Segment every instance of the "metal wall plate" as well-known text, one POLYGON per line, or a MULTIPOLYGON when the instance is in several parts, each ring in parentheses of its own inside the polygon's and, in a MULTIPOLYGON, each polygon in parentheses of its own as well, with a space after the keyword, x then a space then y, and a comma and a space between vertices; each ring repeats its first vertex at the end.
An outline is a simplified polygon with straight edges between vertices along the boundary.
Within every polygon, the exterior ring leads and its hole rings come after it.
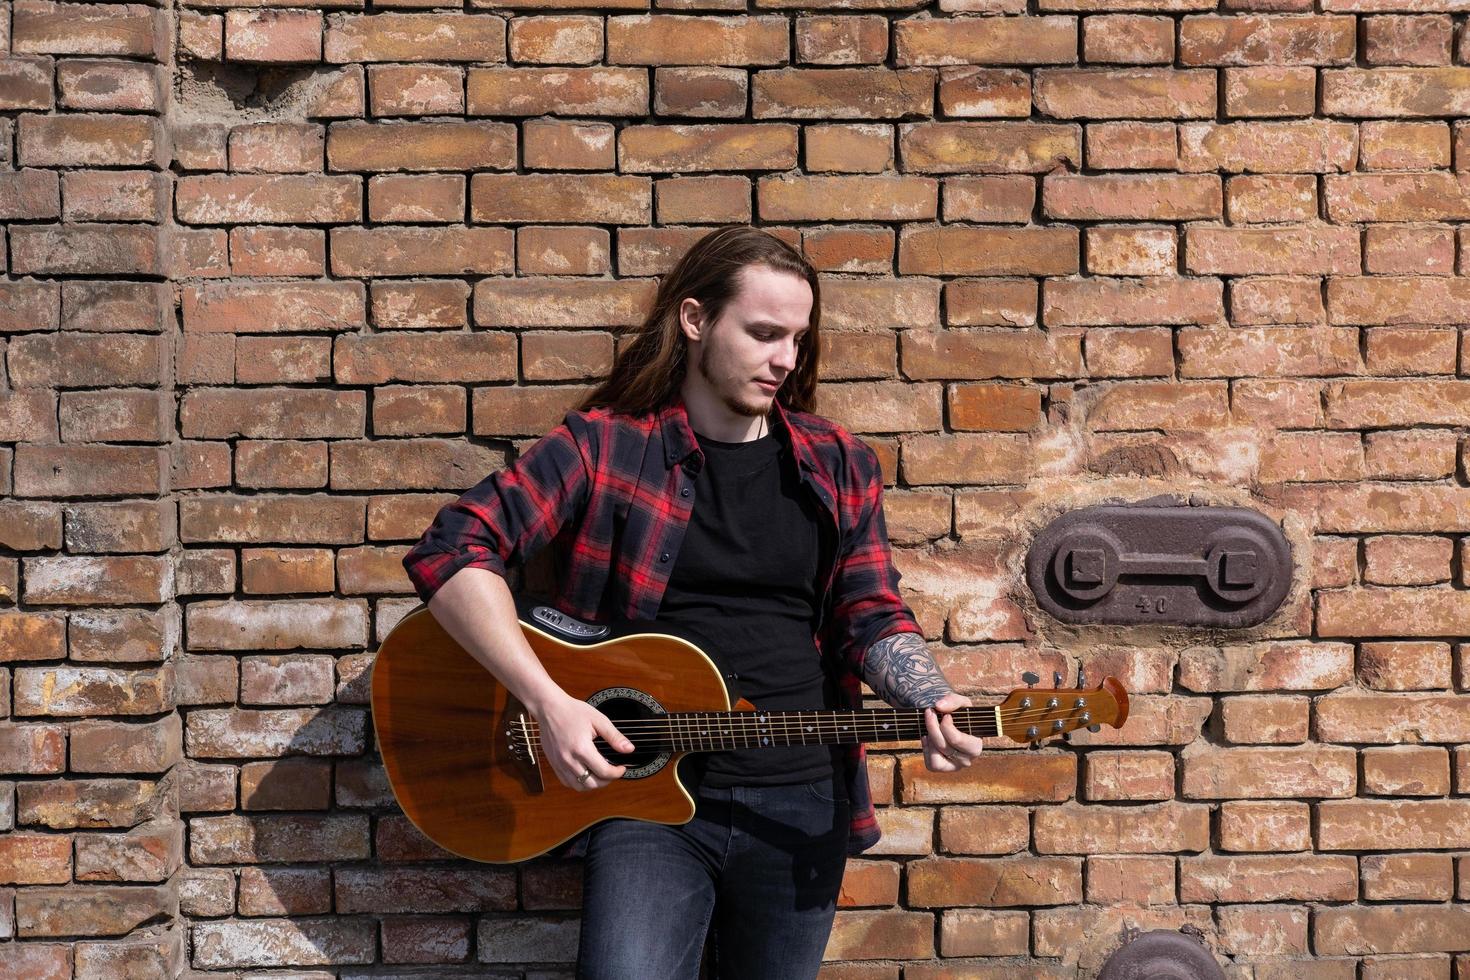
POLYGON ((1041 607, 1063 622, 1085 624, 1158 624, 1239 628, 1259 624, 1277 609, 1289 590, 1293 565, 1290 545, 1278 525, 1251 508, 1134 505, 1096 505, 1068 513, 1049 524, 1034 540, 1026 558, 1027 581, 1041 607))

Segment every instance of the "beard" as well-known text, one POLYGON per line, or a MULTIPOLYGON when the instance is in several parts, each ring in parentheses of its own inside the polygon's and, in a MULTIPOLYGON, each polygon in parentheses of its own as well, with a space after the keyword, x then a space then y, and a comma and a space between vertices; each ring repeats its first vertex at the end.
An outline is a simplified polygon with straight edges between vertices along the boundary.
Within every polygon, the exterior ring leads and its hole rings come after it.
POLYGON ((729 391, 712 369, 711 347, 707 343, 702 345, 695 365, 696 369, 727 408, 739 415, 752 418, 765 416, 769 410, 769 404, 758 405, 743 401, 729 391))

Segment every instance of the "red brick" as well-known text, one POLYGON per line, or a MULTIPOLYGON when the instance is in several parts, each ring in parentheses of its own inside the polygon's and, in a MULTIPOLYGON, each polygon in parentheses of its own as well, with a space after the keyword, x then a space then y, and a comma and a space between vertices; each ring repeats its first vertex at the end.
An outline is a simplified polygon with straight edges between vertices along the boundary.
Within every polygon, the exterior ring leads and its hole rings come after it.
POLYGON ((325 868, 266 868, 246 867, 241 869, 239 883, 239 913, 249 916, 284 915, 301 916, 323 914, 331 912, 331 873, 325 868))
POLYGON ((204 333, 272 333, 288 331, 329 331, 365 325, 365 295, 361 283, 325 283, 267 284, 225 283, 183 287, 181 291, 185 331, 204 333))
POLYGON ((272 601, 204 601, 190 604, 185 614, 191 649, 210 650, 293 649, 299 647, 326 649, 341 649, 366 646, 367 606, 360 600, 304 599, 272 601))
POLYGON ((1466 935, 1470 935, 1470 907, 1453 905, 1433 906, 1409 905, 1405 906, 1348 906, 1317 910, 1313 918, 1313 945, 1318 954, 1368 954, 1375 953, 1456 951, 1463 947, 1466 935))
POLYGON ((1393 63, 1430 65, 1446 63, 1450 60, 1452 23, 1446 15, 1426 15, 1419 16, 1379 16, 1364 19, 1365 31, 1364 47, 1365 61, 1376 64, 1393 63))
POLYGON ((456 174, 414 175, 374 175, 368 182, 368 215, 374 222, 455 222, 463 220, 465 214, 466 177, 456 174))
POLYGON ((251 441, 241 440, 236 443, 235 462, 235 481, 240 487, 257 488, 269 488, 318 489, 327 486, 329 470, 329 454, 326 442, 310 442, 267 440, 251 441))
POLYGON ((18 724, 0 720, 0 774, 59 774, 66 769, 66 730, 63 726, 40 724, 18 724))
POLYGON ((1213 71, 1158 68, 1085 69, 1063 68, 1040 68, 1034 72, 1036 104, 1043 113, 1054 118, 1196 118, 1213 116, 1216 99, 1216 77, 1213 71))
POLYGON ((1450 848, 1462 848, 1470 837, 1470 800, 1444 799, 1440 800, 1343 800, 1325 801, 1318 806, 1317 847, 1321 850, 1404 850, 1450 848))
POLYGON ((877 15, 861 16, 804 16, 797 19, 796 39, 798 61, 821 64, 846 64, 879 63, 884 60, 888 47, 888 27, 886 19, 877 15))
POLYGON ((1168 122, 1095 122, 1088 126, 1088 166, 1111 170, 1132 170, 1173 169, 1179 161, 1179 139, 1176 134, 1176 126, 1168 122))
POLYGON ((1343 742, 1391 743, 1427 741, 1465 742, 1470 720, 1463 709, 1465 699, 1454 695, 1416 694, 1358 694, 1347 692, 1319 699, 1316 705, 1316 736, 1323 740, 1343 742))
POLYGON ((1019 857, 1000 859, 928 858, 908 864, 908 899, 911 905, 923 908, 959 906, 1062 905, 1078 903, 1082 898, 1081 858, 1054 857, 1050 858, 1019 857))
POLYGON ((72 874, 72 839, 67 835, 12 833, 0 837, 0 884, 11 885, 61 884, 70 882, 72 874))
POLYGON ((1029 917, 1025 911, 1001 911, 978 909, 954 909, 943 912, 941 921, 940 950, 943 957, 1025 955, 1029 946, 1029 917))
POLYGON ((370 111, 376 117, 405 116, 460 115, 464 113, 464 72, 459 68, 447 66, 391 65, 371 65, 367 72, 370 111))
POLYGON ((1131 857, 1088 857, 1087 862, 1087 900, 1102 905, 1120 904, 1131 905, 1173 905, 1175 900, 1174 877, 1174 857, 1131 857))
POLYGON ((1173 797, 1175 783, 1175 763, 1172 753, 1160 751, 1091 751, 1084 756, 1084 794, 1088 801, 1135 800, 1165 800, 1173 797))
POLYGON ((1027 72, 1010 68, 945 67, 940 69, 939 104, 945 113, 953 117, 1028 116, 1032 103, 1031 76, 1027 72))
POLYGON ((899 128, 900 153, 908 172, 927 173, 961 172, 966 173, 1046 173, 1065 161, 1079 167, 1082 162, 1080 126, 1069 124, 1041 124, 1029 122, 933 122, 902 123, 899 128))
POLYGON ((1317 65, 1352 64, 1355 39, 1355 18, 1348 16, 1279 17, 1275 16, 1203 16, 1187 16, 1181 23, 1179 59, 1181 64, 1200 65, 1241 65, 1277 63, 1288 51, 1291 63, 1317 65))
POLYGON ((1228 799, 1220 805, 1220 833, 1219 848, 1223 851, 1263 851, 1276 853, 1288 851, 1308 851, 1311 847, 1311 809, 1305 802, 1264 800, 1228 799))
POLYGON ((167 48, 168 29, 164 15, 159 9, 141 4, 96 5, 73 3, 54 3, 43 0, 17 0, 14 6, 14 23, 12 29, 12 49, 16 54, 101 55, 118 55, 162 58, 167 48))
POLYGON ((535 170, 599 170, 614 168, 616 156, 616 129, 609 123, 593 122, 583 123, 552 119, 526 120, 522 125, 522 151, 525 168, 535 170))
POLYGON ((364 505, 361 499, 320 495, 244 496, 212 495, 189 498, 180 502, 181 539, 187 543, 202 542, 308 544, 348 544, 361 542, 364 528, 364 505))
POLYGON ((54 556, 25 559, 26 586, 25 597, 27 602, 39 604, 102 605, 139 603, 157 604, 169 601, 172 583, 172 563, 165 557, 141 556, 110 556, 102 557, 54 556))
POLYGON ((603 22, 600 17, 579 15, 540 15, 517 17, 509 22, 509 54, 514 61, 525 63, 568 64, 589 64, 599 60, 603 52, 603 22))
POLYGON ((948 854, 1015 854, 1026 849, 1030 842, 1030 815, 1025 807, 1006 807, 996 804, 984 804, 974 808, 951 804, 939 810, 939 838, 942 844, 942 850, 948 854))
POLYGON ((653 65, 674 64, 709 65, 766 65, 782 63, 789 58, 788 21, 780 16, 745 17, 685 16, 664 13, 659 15, 613 16, 607 22, 607 60, 609 64, 653 65))
POLYGON ((192 926, 193 964, 203 969, 242 967, 306 966, 334 964, 368 964, 375 959, 376 927, 372 921, 356 919, 262 919, 200 923, 192 926))
POLYGON ((1306 908, 1289 906, 1220 906, 1217 912, 1220 928, 1220 948, 1231 953, 1275 958, 1290 954, 1306 954, 1308 950, 1308 929, 1309 913, 1306 908))
POLYGON ((912 275, 1026 275, 1063 276, 1078 271, 1080 248, 1078 233, 1075 229, 1061 227, 1005 229, 955 227, 906 228, 899 235, 899 272, 912 275))
POLYGON ((1174 36, 1173 25, 1165 18, 1140 14, 1110 14, 1089 17, 1084 21, 1083 56, 1085 61, 1103 63, 1146 63, 1172 60, 1174 36))
POLYGON ((896 959, 923 959, 933 956, 933 914, 896 910, 871 911, 845 910, 837 912, 824 957, 836 960, 896 959))
POLYGON ((377 13, 368 15, 347 14, 335 16, 327 30, 323 58, 330 63, 357 62, 405 62, 430 61, 503 62, 506 56, 506 20, 500 16, 433 13, 377 13))
POLYGON ((239 436, 258 438, 347 438, 363 436, 366 424, 366 399, 363 392, 319 389, 264 388, 230 389, 193 389, 184 394, 180 409, 180 431, 185 437, 218 439, 239 436))
POLYGON ((1220 704, 1220 718, 1227 741, 1237 745, 1298 744, 1307 741, 1307 728, 1310 705, 1306 697, 1266 697, 1225 698, 1220 704))
POLYGON ((230 262, 232 272, 240 276, 322 276, 326 268, 326 235, 321 229, 291 228, 237 228, 230 229, 229 238, 230 262))
POLYGON ((1447 854, 1417 854, 1383 855, 1374 854, 1361 857, 1363 898, 1372 901, 1447 901, 1453 898, 1454 869, 1452 856, 1447 854))
POLYGON ((1281 785, 1291 785, 1294 797, 1350 797, 1356 789, 1357 774, 1356 753, 1348 747, 1309 744, 1303 747, 1215 748, 1197 744, 1189 747, 1182 753, 1183 771, 1182 796, 1194 799, 1270 798, 1279 795, 1281 785))
POLYGON ((1078 18, 1069 16, 998 18, 958 18, 951 22, 936 20, 902 20, 894 22, 895 63, 901 65, 1031 64, 1068 63, 1075 60, 1078 42, 1078 18))
POLYGON ((1072 798, 1076 781, 1076 760, 1073 754, 986 752, 968 768, 958 773, 931 774, 924 766, 922 757, 915 755, 900 760, 904 803, 995 802, 1017 802, 1062 801, 1072 798))
POLYGON ((469 955, 470 937, 470 922, 468 918, 437 915, 403 916, 385 916, 381 921, 381 936, 384 963, 455 963, 463 961, 469 955))
POLYGON ((1335 116, 1463 116, 1466 105, 1466 82, 1470 77, 1470 68, 1442 68, 1359 68, 1328 69, 1322 72, 1322 112, 1335 116))
MULTIPOLYGON (((509 169, 515 166, 516 137, 514 124, 493 122, 399 122, 377 123, 349 121, 331 124, 327 139, 328 168, 338 171, 382 172, 399 170, 422 171, 509 169)), ((485 220, 473 214, 474 220, 485 220)))
POLYGON ((179 820, 165 819, 144 824, 123 834, 109 833, 79 834, 76 839, 76 880, 139 882, 166 881, 180 866, 182 861, 184 826, 179 820))
POLYGON ((1165 853, 1173 851, 1202 851, 1209 846, 1209 810, 1208 806, 1171 802, 1141 807, 1084 806, 1070 805, 1037 809, 1034 819, 1033 835, 1037 854, 1068 853, 1165 853))
POLYGON ((291 10, 230 10, 225 13, 224 49, 229 61, 267 63, 308 63, 320 61, 322 54, 323 15, 317 11, 291 10))
POLYGON ((19 937, 92 936, 123 936, 141 924, 158 916, 169 914, 174 894, 166 885, 146 886, 102 886, 24 889, 16 894, 16 923, 19 937))
POLYGON ((1351 901, 1358 896, 1358 872, 1356 859, 1350 856, 1310 855, 1259 855, 1255 856, 1210 857, 1180 857, 1180 902, 1351 901))
POLYGON ((514 269, 513 234, 509 229, 456 226, 443 228, 340 228, 331 231, 332 271, 340 276, 506 274, 514 269))
POLYGON ((338 871, 335 876, 335 900, 337 913, 394 912, 409 908, 421 913, 509 911, 515 908, 516 884, 514 870, 500 867, 482 867, 462 870, 430 869, 359 869, 338 871))

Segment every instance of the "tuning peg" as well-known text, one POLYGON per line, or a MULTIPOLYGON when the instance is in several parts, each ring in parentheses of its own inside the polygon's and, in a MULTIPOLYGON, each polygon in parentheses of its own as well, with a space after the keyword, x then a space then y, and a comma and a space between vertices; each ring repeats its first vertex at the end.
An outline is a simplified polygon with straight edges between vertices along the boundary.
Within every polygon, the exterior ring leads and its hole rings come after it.
POLYGON ((1054 671, 1054 688, 1059 690, 1061 685, 1063 676, 1061 671, 1054 671))
POLYGON ((1040 679, 1038 675, 1031 671, 1027 671, 1022 674, 1022 680, 1026 683, 1028 687, 1034 686, 1040 679))
POLYGON ((1101 728, 1101 724, 1095 724, 1087 726, 1087 730, 1092 733, 1098 733, 1101 728))
POLYGON ((1085 689, 1085 675, 1083 666, 1079 661, 1077 676, 1077 683, 1076 685, 1078 689, 1085 689))
POLYGON ((1028 749, 1032 751, 1038 750, 1042 747, 1039 739, 1033 741, 1028 744, 1028 749))

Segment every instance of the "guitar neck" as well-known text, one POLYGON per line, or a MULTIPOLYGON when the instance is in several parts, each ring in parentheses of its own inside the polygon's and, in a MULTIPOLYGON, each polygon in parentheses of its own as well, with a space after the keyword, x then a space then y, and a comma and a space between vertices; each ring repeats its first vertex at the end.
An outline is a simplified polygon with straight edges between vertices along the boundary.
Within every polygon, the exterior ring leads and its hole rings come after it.
MULTIPOLYGON (((916 740, 925 734, 923 711, 916 709, 869 709, 865 710, 835 710, 672 713, 629 722, 620 729, 642 749, 702 752, 749 748, 893 742, 916 740)), ((999 735, 996 707, 960 708, 950 715, 961 732, 984 737, 999 735)))

